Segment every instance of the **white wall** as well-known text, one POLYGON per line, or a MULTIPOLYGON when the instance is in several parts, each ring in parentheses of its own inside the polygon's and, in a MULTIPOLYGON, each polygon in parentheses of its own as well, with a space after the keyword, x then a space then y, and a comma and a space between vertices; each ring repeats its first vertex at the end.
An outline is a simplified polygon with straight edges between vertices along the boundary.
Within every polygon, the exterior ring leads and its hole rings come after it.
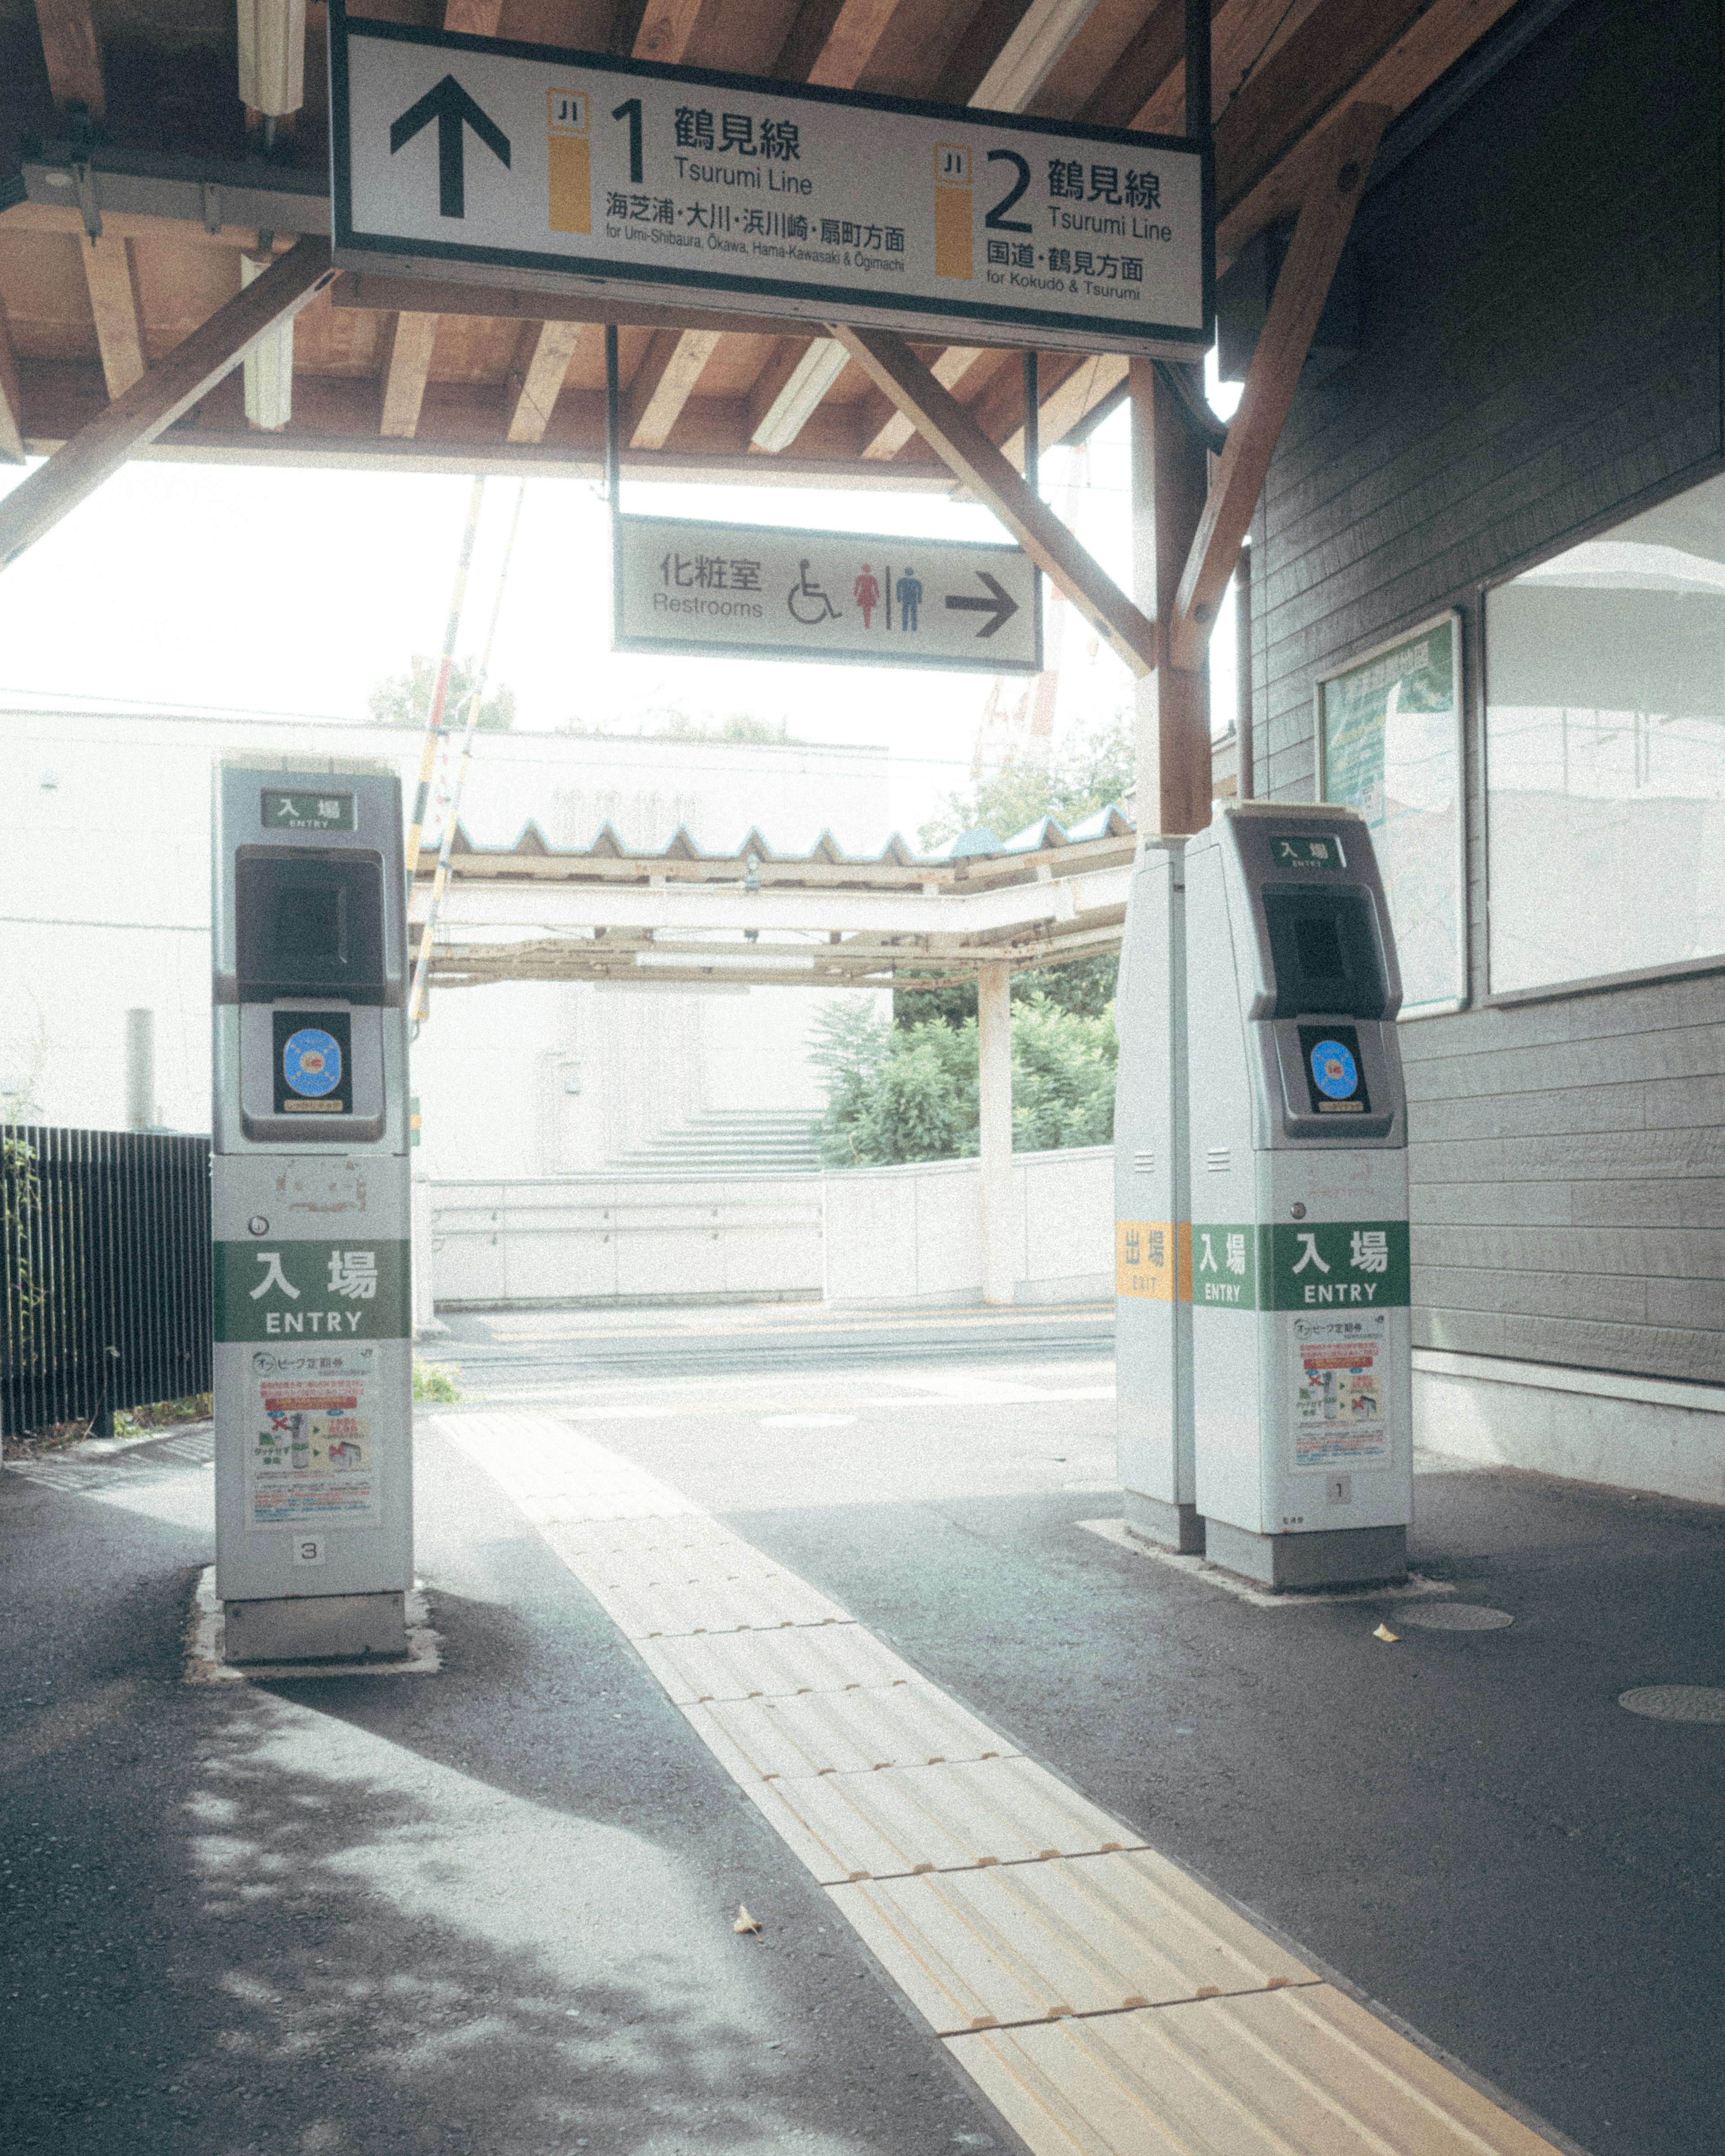
POLYGON ((435 1183, 431 1193, 432 1273, 438 1308, 608 1299, 639 1303, 658 1300, 815 1298, 821 1279, 821 1178, 765 1175, 742 1183, 613 1178, 435 1183))
MULTIPOLYGON (((826 1178, 825 1298, 834 1306, 965 1305, 980 1302, 983 1287, 979 1163, 968 1160, 831 1173, 826 1178)), ((1014 1155, 1013 1164, 1013 1232, 1018 1275, 1014 1300, 1022 1304, 1108 1299, 1113 1292, 1112 1147, 1014 1155)))

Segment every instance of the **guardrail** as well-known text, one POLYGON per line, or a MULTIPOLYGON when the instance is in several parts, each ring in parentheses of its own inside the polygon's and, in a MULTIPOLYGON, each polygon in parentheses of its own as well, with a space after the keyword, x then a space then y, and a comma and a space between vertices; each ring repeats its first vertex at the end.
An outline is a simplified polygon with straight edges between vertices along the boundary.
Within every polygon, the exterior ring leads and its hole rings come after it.
POLYGON ((14 1435, 73 1420, 91 1422, 95 1435, 111 1435, 115 1410, 209 1390, 212 1381, 210 1142, 203 1137, 0 1124, 0 1432, 14 1435))

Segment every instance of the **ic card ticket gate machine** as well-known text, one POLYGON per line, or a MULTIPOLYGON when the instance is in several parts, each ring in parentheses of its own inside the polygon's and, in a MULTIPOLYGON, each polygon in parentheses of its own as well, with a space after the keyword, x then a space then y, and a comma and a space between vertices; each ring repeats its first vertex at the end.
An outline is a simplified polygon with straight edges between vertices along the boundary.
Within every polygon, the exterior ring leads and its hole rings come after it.
POLYGON ((406 947, 400 783, 393 774, 218 768, 214 785, 213 1201, 218 1593, 225 1605, 228 1660, 264 1663, 402 1655, 407 1650, 404 1596, 412 1582, 411 1381, 406 947))
POLYGON ((1395 1025, 1401 992, 1389 917, 1367 825, 1348 809, 1253 802, 1230 807, 1184 850, 1194 1497, 1211 1561, 1278 1589, 1401 1577, 1411 1507, 1411 1401, 1405 1105, 1395 1025))

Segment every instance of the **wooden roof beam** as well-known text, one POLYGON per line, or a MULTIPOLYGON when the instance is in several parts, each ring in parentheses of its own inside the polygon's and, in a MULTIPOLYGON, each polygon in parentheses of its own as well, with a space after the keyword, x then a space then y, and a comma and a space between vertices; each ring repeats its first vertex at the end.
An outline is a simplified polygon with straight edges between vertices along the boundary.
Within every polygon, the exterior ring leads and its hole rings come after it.
POLYGON ((105 117, 105 100, 100 44, 90 0, 35 0, 36 16, 52 96, 60 109, 78 101, 87 106, 92 121, 105 117))
POLYGON ((1157 630, 1007 460, 965 408, 935 377, 896 331, 835 325, 831 331, 955 472, 993 511, 1039 566, 1140 677, 1154 670, 1157 630))
POLYGON ((505 438, 510 442, 537 442, 544 438, 583 326, 579 324, 552 321, 539 324, 524 367, 511 373, 506 386, 510 396, 505 438))
POLYGON ((1174 668, 1194 672, 1201 666, 1223 593, 1235 567, 1296 389, 1389 112, 1385 106, 1356 103, 1326 131, 1314 154, 1311 187, 1293 234, 1175 598, 1169 634, 1170 660, 1174 668))
POLYGON ((655 332, 627 391, 624 425, 624 438, 634 449, 662 449, 719 341, 719 331, 662 330, 655 332))
MULTIPOLYGON (((1184 0, 1158 0, 1107 69, 1068 110, 1040 102, 1031 109, 1054 116, 1071 116, 1094 126, 1130 127, 1143 106, 1178 67, 1183 74, 1184 44, 1184 0)), ((1212 23, 1222 12, 1229 0, 1209 0, 1212 23)))
POLYGON ((1219 267, 1266 227, 1300 213, 1319 154, 1317 141, 1325 118, 1347 103, 1382 105, 1393 116, 1404 110, 1476 43, 1514 5, 1514 0, 1324 0, 1243 87, 1214 130, 1219 267))
POLYGON ((10 564, 136 452, 153 440, 237 365, 256 343, 294 317, 334 276, 326 240, 303 237, 260 278, 232 298, 0 502, 0 568, 10 564))
POLYGON ((408 439, 416 435, 439 321, 436 313, 398 312, 388 336, 388 347, 382 375, 382 393, 379 433, 388 438, 408 439))
POLYGON ((124 394, 146 372, 146 362, 143 331, 129 245, 125 239, 105 234, 100 239, 81 240, 80 253, 105 382, 110 401, 124 394))

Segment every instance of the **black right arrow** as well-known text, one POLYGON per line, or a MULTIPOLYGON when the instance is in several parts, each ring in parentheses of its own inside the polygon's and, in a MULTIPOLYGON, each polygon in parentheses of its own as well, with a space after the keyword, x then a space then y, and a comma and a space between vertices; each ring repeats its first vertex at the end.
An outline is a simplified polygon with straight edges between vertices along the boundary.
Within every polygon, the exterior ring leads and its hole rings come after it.
POLYGON ((437 122, 440 214, 446 218, 465 217, 464 125, 470 126, 506 167, 511 165, 511 142, 455 79, 447 73, 436 85, 393 123, 389 134, 392 156, 434 121, 437 122))
POLYGON ((992 596, 986 598, 970 596, 947 596, 944 603, 948 609, 990 613, 993 618, 977 633, 980 640, 992 637, 1019 608, 1018 603, 991 573, 979 570, 975 572, 992 596))

